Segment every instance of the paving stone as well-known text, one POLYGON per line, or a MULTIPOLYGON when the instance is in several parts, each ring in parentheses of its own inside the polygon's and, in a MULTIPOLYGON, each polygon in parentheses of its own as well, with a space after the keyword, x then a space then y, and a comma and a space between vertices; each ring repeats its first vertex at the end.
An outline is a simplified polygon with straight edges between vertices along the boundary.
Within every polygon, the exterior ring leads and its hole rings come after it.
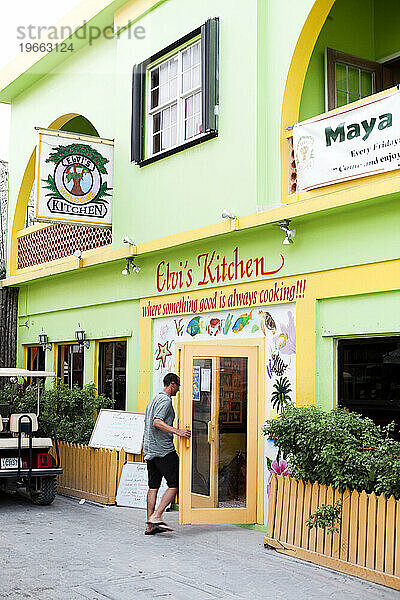
POLYGON ((38 600, 293 600, 393 600, 400 597, 396 591, 288 557, 263 548, 263 533, 229 525, 213 526, 179 526, 177 512, 166 513, 165 519, 176 531, 155 536, 144 536, 145 511, 118 507, 104 507, 87 502, 80 506, 76 500, 58 496, 50 507, 35 507, 26 497, 0 495, 0 554, 1 558, 0 599, 9 600, 33 599, 38 600))

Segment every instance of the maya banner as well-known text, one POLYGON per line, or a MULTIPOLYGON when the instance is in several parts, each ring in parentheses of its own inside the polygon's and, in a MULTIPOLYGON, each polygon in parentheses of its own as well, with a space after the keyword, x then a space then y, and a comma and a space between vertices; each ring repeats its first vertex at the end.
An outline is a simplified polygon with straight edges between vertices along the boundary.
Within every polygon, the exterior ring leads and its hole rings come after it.
POLYGON ((293 138, 299 190, 304 191, 348 180, 393 170, 400 168, 400 91, 378 98, 367 98, 355 107, 348 106, 295 125, 293 131, 293 138))
POLYGON ((36 193, 36 221, 66 223, 112 227, 113 156, 114 145, 112 141, 88 136, 81 136, 50 130, 39 130, 37 170, 36 177, 37 188, 36 193))

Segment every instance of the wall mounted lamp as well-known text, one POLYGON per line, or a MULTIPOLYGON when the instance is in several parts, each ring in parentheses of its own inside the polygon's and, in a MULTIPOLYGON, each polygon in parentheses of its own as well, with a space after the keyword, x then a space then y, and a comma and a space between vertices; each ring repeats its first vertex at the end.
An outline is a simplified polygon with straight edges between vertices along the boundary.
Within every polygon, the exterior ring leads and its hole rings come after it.
POLYGON ((226 209, 223 209, 221 216, 222 219, 229 219, 233 220, 237 219, 237 216, 232 213, 226 209))
POLYGON ((294 229, 289 229, 290 220, 289 219, 285 219, 281 221, 280 220, 279 225, 280 229, 285 233, 285 239, 284 237, 283 245, 293 244, 293 238, 294 238, 296 234, 296 230, 294 229))
POLYGON ((123 241, 124 244, 128 244, 132 246, 135 246, 135 244, 131 239, 129 236, 124 236, 123 241))
POLYGON ((38 336, 39 343, 41 344, 44 351, 48 350, 52 350, 52 343, 48 342, 48 335, 44 332, 43 327, 42 329, 38 336))
POLYGON ((89 340, 85 340, 85 331, 81 328, 80 323, 78 323, 78 327, 76 331, 75 332, 75 338, 80 348, 85 347, 88 349, 90 346, 90 342, 89 340))
POLYGON ((138 274, 141 270, 141 268, 136 265, 133 257, 128 257, 126 260, 126 265, 124 269, 122 271, 122 275, 126 276, 130 274, 130 270, 131 268, 132 272, 138 274))

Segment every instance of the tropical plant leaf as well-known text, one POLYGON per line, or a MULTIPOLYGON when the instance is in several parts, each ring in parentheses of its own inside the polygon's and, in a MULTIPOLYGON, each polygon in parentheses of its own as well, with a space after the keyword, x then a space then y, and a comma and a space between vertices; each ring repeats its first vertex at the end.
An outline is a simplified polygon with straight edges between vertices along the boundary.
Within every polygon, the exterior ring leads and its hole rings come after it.
POLYGON ((50 175, 49 175, 47 180, 45 179, 41 179, 44 183, 43 187, 46 189, 50 190, 50 193, 46 193, 46 197, 50 197, 56 199, 64 199, 59 192, 56 186, 54 178, 50 175))

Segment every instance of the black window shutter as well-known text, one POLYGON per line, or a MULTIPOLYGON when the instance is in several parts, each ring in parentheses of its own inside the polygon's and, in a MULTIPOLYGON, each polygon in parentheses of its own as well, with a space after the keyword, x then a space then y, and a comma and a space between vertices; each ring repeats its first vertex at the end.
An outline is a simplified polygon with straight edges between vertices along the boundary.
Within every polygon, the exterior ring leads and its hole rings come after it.
POLYGON ((144 158, 144 110, 145 100, 144 96, 145 90, 145 73, 146 71, 144 63, 133 66, 132 89, 132 112, 131 135, 131 162, 140 163, 144 158))
POLYGON ((217 108, 219 104, 219 75, 218 71, 219 61, 219 18, 208 19, 201 29, 202 70, 202 132, 205 133, 218 131, 218 121, 217 108))

